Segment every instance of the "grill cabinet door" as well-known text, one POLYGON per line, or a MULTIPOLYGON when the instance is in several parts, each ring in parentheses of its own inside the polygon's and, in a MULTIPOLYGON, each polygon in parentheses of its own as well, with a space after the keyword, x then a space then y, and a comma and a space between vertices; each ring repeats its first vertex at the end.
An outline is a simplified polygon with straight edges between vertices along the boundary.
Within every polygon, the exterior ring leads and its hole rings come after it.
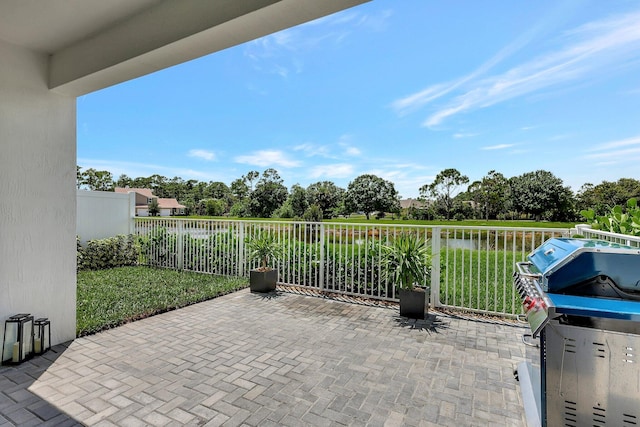
POLYGON ((629 426, 640 425, 640 377, 638 359, 635 354, 640 347, 640 336, 631 334, 559 324, 557 320, 552 320, 545 329, 546 341, 546 390, 547 426, 577 427, 586 426, 629 426))

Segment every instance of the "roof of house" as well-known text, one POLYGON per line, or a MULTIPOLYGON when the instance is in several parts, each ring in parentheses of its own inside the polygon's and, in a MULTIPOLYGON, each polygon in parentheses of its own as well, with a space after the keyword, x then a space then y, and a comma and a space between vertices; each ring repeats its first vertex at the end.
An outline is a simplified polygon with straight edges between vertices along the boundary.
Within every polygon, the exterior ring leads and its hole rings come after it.
POLYGON ((179 202, 174 198, 158 198, 158 204, 159 208, 169 209, 170 208, 174 208, 178 209, 185 208, 186 206, 179 204, 179 202))
MULTIPOLYGON (((187 206, 182 205, 174 198, 160 198, 154 195, 151 189, 141 188, 125 188, 117 187, 113 190, 117 193, 129 193, 134 192, 142 195, 148 198, 153 198, 157 199, 159 209, 183 209, 187 206)), ((140 204, 135 206, 138 208, 147 208, 147 205, 140 204)))
POLYGON ((400 207, 404 209, 412 207, 419 208, 425 207, 427 204, 423 201, 417 199, 410 198, 406 199, 400 200, 400 207))
POLYGON ((152 191, 151 189, 141 188, 131 188, 127 187, 125 188, 119 187, 117 187, 113 190, 117 193, 127 193, 134 192, 142 195, 148 198, 155 198, 158 196, 154 196, 152 191))

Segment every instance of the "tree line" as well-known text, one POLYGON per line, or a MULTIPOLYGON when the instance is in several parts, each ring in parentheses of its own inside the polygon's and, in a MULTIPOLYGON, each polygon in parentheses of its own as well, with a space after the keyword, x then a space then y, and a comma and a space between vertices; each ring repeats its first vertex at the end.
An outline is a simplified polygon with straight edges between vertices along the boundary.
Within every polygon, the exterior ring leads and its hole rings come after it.
POLYGON ((187 181, 179 177, 169 178, 156 174, 146 177, 131 178, 123 174, 114 180, 111 173, 90 168, 85 170, 77 166, 77 188, 98 191, 113 191, 114 187, 150 188, 157 197, 176 199, 187 208, 188 214, 199 215, 267 218, 271 217, 304 219, 314 221, 362 212, 368 219, 373 213, 379 218, 386 215, 411 219, 531 219, 557 221, 579 221, 581 210, 590 209, 597 215, 604 215, 615 205, 624 205, 628 199, 640 197, 640 181, 632 178, 622 178, 615 182, 604 181, 599 184, 586 183, 575 193, 550 171, 539 170, 508 178, 494 170, 489 171, 482 179, 472 182, 458 170, 451 168, 441 171, 433 181, 420 187, 418 199, 412 205, 401 208, 399 194, 392 182, 371 174, 360 175, 348 184, 346 190, 329 181, 319 181, 304 188, 297 183, 287 189, 277 171, 271 167, 261 172, 251 171, 228 184, 217 181, 204 182, 192 179, 187 181))

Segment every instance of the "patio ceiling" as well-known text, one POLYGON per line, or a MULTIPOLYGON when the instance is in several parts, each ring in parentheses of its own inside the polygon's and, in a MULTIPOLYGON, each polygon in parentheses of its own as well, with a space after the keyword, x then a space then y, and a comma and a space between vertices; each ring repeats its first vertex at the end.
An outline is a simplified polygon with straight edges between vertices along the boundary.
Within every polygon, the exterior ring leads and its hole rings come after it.
POLYGON ((73 96, 78 96, 196 58, 369 1, 365 0, 254 0, 249 1, 227 0, 49 0, 0 0, 0 40, 37 52, 49 55, 48 87, 57 93, 73 96))

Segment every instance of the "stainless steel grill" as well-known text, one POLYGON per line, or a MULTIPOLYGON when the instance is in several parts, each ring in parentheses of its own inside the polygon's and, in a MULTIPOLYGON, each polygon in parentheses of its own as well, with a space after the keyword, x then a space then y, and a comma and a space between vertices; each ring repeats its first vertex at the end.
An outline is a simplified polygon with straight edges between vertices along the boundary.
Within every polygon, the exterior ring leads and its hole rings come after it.
POLYGON ((517 263, 514 275, 514 285, 521 298, 524 312, 530 325, 533 337, 540 337, 540 368, 526 362, 519 365, 517 371, 525 404, 527 420, 530 426, 557 426, 570 427, 593 426, 640 426, 640 291, 640 250, 608 242, 595 240, 558 238, 548 240, 530 254, 527 262, 517 263))

